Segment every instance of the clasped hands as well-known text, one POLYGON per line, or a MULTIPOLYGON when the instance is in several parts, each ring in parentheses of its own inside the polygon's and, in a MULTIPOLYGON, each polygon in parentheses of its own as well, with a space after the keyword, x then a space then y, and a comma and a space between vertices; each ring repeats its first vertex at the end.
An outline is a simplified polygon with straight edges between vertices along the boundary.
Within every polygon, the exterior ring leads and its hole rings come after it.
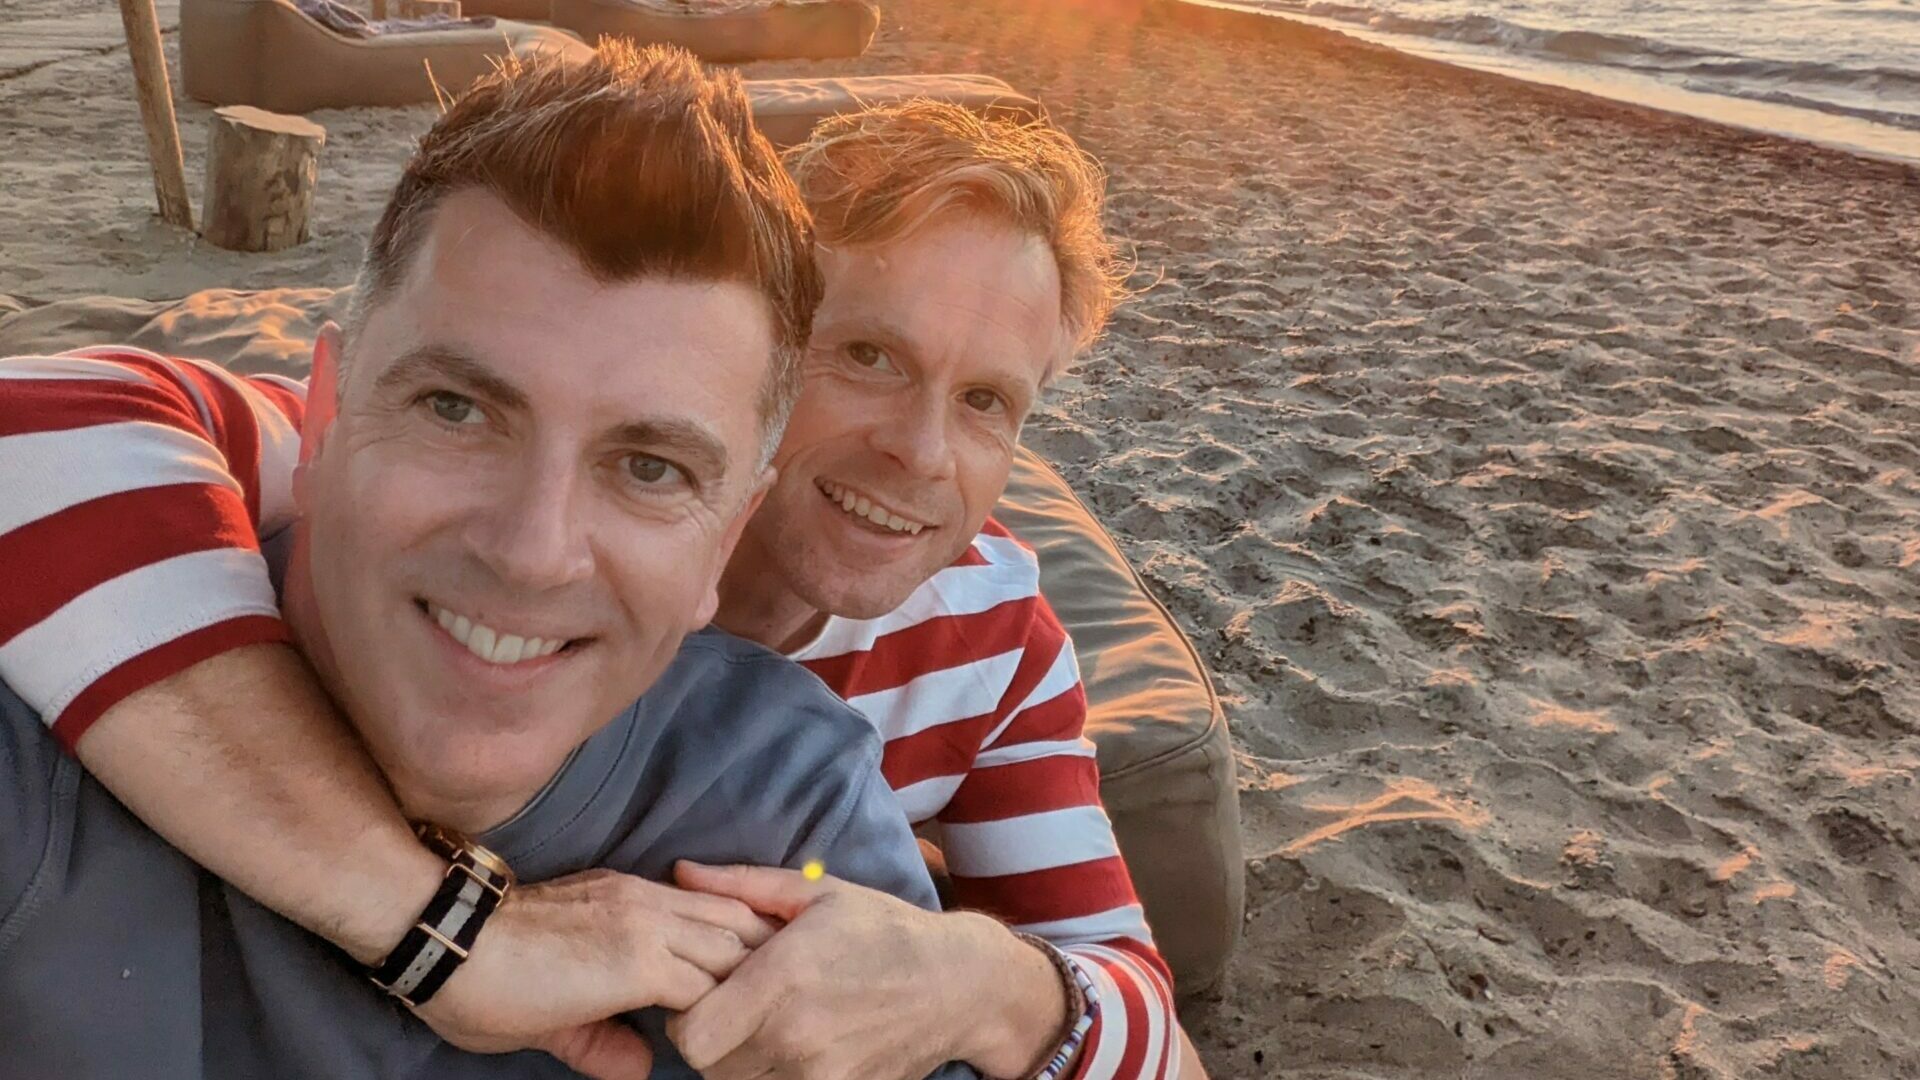
POLYGON ((642 1035, 614 1017, 655 1004, 675 1012, 667 1032, 682 1056, 708 1080, 917 1080, 948 1060, 966 1060, 990 1075, 1018 1075, 1044 1049, 1065 1005, 1062 993, 1046 1015, 1045 959, 985 916, 929 913, 884 893, 827 877, 814 880, 797 871, 751 867, 708 867, 683 862, 675 868, 676 888, 604 869, 521 887, 489 924, 469 959, 419 1014, 447 1042, 475 1052, 539 1049, 597 1080, 639 1080, 649 1074, 654 1050, 642 1035), (1030 993, 1006 994, 1009 962, 1030 993), (967 1016, 989 998, 996 1003, 984 1018, 967 1016))

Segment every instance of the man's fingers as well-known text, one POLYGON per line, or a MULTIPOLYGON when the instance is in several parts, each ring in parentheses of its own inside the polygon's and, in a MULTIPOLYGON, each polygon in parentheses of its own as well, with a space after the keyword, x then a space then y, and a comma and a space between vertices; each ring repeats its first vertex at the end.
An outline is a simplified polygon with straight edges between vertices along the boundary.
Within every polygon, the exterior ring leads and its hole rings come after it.
POLYGON ((779 1064, 770 1059, 753 1045, 749 1043, 717 1062, 700 1069, 702 1080, 762 1080, 780 1075, 779 1064))
POLYGON ((719 986, 667 1022, 668 1036, 693 1068, 701 1071, 732 1054, 757 1032, 779 1003, 766 998, 747 967, 740 974, 719 986))
POLYGON ((745 903, 734 898, 687 890, 674 890, 676 909, 683 915, 729 931, 737 936, 749 948, 759 947, 779 928, 745 903))
POLYGON ((775 868, 744 866, 711 867, 683 860, 675 864, 675 879, 686 888, 740 900, 756 911, 790 922, 815 901, 826 894, 833 885, 826 879, 810 880, 801 872, 775 868))
POLYGON ((648 974, 658 988, 658 1005, 673 1011, 684 1011, 705 998, 716 987, 718 980, 697 965, 676 956, 657 965, 657 970, 648 974))
POLYGON ((596 1080, 647 1080, 652 1068, 653 1056, 651 1047, 640 1033, 617 1021, 604 1020, 599 1022, 550 1033, 537 1041, 536 1047, 548 1053, 575 1071, 596 1080))
POLYGON ((736 933, 697 921, 683 920, 677 928, 670 946, 675 955, 701 969, 717 980, 726 978, 751 952, 736 933))

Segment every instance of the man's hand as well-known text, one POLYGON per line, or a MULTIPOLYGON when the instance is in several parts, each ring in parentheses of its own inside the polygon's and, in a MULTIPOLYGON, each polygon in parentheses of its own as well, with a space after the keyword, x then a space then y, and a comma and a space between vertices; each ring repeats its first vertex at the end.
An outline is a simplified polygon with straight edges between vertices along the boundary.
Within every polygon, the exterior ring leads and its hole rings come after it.
POLYGON ((545 1050, 578 1071, 603 1080, 644 1079, 652 1064, 651 1050, 639 1034, 611 1017, 653 1004, 683 1011, 704 996, 771 935, 773 927, 738 900, 678 889, 598 868, 544 883, 518 886, 482 930, 470 956, 418 1014, 446 1041, 470 1051, 493 1053, 526 1048, 545 1050))
POLYGON ((878 891, 828 878, 812 881, 799 872, 753 867, 705 867, 682 862, 675 876, 687 888, 743 901, 758 911, 788 924, 744 961, 730 977, 667 1025, 670 1037, 690 1064, 709 1080, 747 1080, 764 1077, 816 1080, 918 1080, 949 1060, 965 1060, 990 1075, 1022 1075, 1038 1065, 1064 1027, 1067 997, 1048 958, 984 915, 928 913, 878 891))

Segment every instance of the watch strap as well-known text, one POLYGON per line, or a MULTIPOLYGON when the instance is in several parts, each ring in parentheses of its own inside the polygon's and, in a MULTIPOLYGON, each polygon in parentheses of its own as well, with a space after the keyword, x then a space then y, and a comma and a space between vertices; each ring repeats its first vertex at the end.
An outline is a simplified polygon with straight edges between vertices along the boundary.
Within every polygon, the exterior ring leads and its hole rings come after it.
POLYGON ((450 861, 441 885, 414 925, 380 965, 368 973, 375 985, 413 1007, 428 1002, 469 954, 482 927, 506 897, 514 882, 511 870, 494 853, 438 827, 422 827, 418 830, 425 844, 450 861))

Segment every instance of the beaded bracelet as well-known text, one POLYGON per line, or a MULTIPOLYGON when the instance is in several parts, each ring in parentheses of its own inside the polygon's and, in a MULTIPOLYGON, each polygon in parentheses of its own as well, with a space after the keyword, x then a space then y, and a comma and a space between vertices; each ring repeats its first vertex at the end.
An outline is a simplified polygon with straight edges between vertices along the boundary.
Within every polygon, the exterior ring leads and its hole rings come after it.
POLYGON ((1028 1080, 1061 1080, 1085 1041, 1101 1009, 1093 982, 1077 963, 1049 941, 1034 935, 1021 933, 1018 937, 1042 951, 1054 966, 1068 995, 1070 1010, 1076 1017, 1049 1060, 1028 1080))

